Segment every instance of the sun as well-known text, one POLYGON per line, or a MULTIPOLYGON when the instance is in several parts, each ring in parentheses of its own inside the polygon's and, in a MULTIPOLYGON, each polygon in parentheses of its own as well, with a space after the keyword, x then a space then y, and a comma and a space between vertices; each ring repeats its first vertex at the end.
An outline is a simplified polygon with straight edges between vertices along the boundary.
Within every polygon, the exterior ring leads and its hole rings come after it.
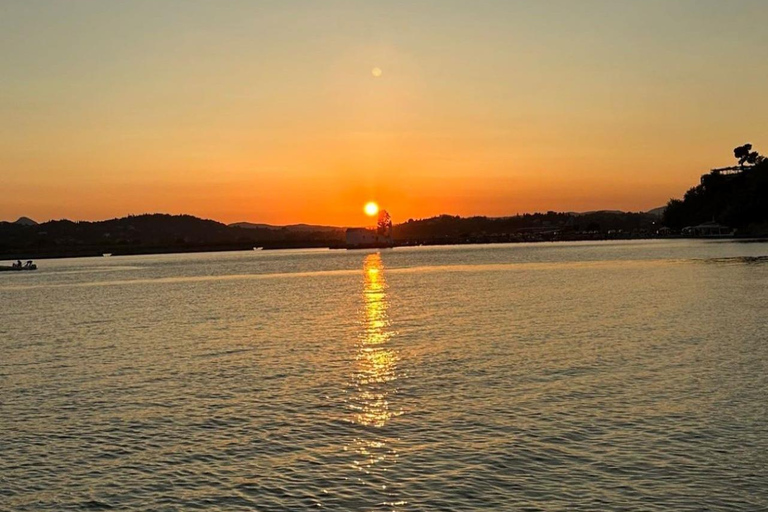
POLYGON ((365 214, 369 216, 374 216, 378 213, 379 209, 379 207, 377 203, 371 201, 365 204, 364 209, 365 214))

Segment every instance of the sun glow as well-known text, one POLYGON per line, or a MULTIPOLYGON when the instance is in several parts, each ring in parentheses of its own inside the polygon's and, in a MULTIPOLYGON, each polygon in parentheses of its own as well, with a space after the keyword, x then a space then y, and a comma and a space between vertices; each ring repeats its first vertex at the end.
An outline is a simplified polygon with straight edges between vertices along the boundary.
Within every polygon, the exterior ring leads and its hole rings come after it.
POLYGON ((365 214, 369 216, 375 216, 379 211, 379 207, 377 203, 373 202, 369 202, 365 204, 364 209, 365 214))

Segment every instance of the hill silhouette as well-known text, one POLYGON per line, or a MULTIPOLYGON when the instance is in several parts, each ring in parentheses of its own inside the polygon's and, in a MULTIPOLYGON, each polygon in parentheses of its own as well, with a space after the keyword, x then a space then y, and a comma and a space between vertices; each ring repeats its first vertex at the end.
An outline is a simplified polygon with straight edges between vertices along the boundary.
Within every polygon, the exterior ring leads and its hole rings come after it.
POLYGON ((655 234, 657 217, 652 214, 641 212, 636 213, 609 211, 599 211, 580 213, 546 212, 494 218, 481 216, 463 217, 446 215, 420 220, 411 219, 404 223, 395 225, 393 229, 393 236, 396 242, 408 244, 413 243, 468 243, 579 240, 591 240, 596 239, 646 237, 655 234))
POLYGON ((268 224, 244 222, 238 222, 229 224, 230 227, 235 227, 251 229, 259 229, 282 230, 301 232, 335 232, 342 235, 345 228, 330 226, 303 224, 304 223, 281 226, 268 224))
POLYGON ((688 190, 682 199, 673 199, 669 201, 663 216, 663 224, 673 229, 679 230, 685 227, 713 221, 736 229, 738 235, 768 235, 768 176, 768 160, 752 150, 751 143, 734 149, 734 155, 739 161, 737 166, 713 170, 708 174, 702 176, 700 184, 688 190))
POLYGON ((266 248, 327 246, 340 244, 341 238, 337 233, 307 231, 298 233, 289 231, 264 228, 249 229, 229 226, 225 224, 188 215, 145 214, 94 222, 83 221, 57 220, 34 225, 29 225, 5 222, 0 223, 0 256, 6 259, 100 255, 107 252, 115 254, 126 254, 226 250, 244 250, 258 245, 266 248))
MULTIPOLYGON (((48 257, 96 256, 106 253, 117 255, 154 253, 232 250, 249 250, 256 246, 268 249, 322 247, 344 247, 344 228, 306 225, 276 226, 249 224, 247 228, 241 224, 229 225, 188 215, 144 214, 95 222, 58 220, 35 224, 0 222, 0 259, 27 259, 48 257)), ((482 217, 464 217, 444 215, 426 219, 411 220, 394 226, 393 235, 397 245, 509 242, 649 237, 655 232, 655 217, 648 213, 631 213, 608 211, 569 213, 548 212, 496 218, 482 217)))
POLYGON ((21 225, 32 226, 37 225, 38 223, 32 219, 28 217, 23 216, 21 217, 15 221, 15 224, 21 225))

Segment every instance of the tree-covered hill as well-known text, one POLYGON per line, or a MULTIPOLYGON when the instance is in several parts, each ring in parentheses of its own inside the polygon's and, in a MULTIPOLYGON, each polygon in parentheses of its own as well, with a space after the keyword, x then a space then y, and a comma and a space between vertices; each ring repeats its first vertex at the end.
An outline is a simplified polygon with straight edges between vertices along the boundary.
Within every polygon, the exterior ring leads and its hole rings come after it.
POLYGON ((106 252, 117 254, 132 254, 150 252, 179 252, 205 250, 249 249, 254 246, 276 247, 307 246, 339 244, 342 240, 339 232, 294 231, 281 229, 231 227, 215 221, 197 218, 189 215, 146 214, 95 222, 59 220, 32 225, 4 222, 0 222, 0 258, 6 259, 10 258, 99 255, 106 252))
MULTIPOLYGON (((344 229, 319 226, 289 226, 281 227, 250 224, 246 227, 224 224, 187 215, 146 214, 95 222, 58 220, 39 224, 0 222, 0 259, 82 256, 96 256, 107 252, 116 255, 151 253, 227 250, 248 250, 257 245, 266 248, 343 247, 344 229)), ((404 245, 562 240, 589 240, 611 238, 631 238, 652 236, 656 230, 657 217, 650 213, 632 213, 609 211, 598 211, 585 213, 566 213, 554 212, 527 214, 501 218, 479 217, 463 217, 444 215, 426 219, 412 220, 393 226, 395 242, 404 245)))
MULTIPOLYGON (((185 215, 145 214, 94 222, 75 222, 68 220, 58 220, 40 223, 0 222, 0 259, 82 256, 98 256, 104 253, 129 254, 229 250, 247 250, 257 246, 266 248, 339 247, 344 246, 344 229, 319 226, 272 226, 249 224, 247 228, 185 215)), ((460 217, 448 215, 416 220, 411 219, 393 227, 395 242, 403 245, 537 241, 556 240, 599 240, 607 238, 633 238, 654 236, 658 219, 654 214, 606 211, 583 213, 567 213, 553 212, 518 215, 511 217, 460 217)))
POLYGON ((740 235, 768 235, 768 160, 757 153, 750 144, 735 148, 734 155, 739 161, 737 166, 723 169, 716 169, 703 176, 700 184, 687 191, 682 200, 676 199, 670 200, 664 213, 663 224, 676 230, 710 221, 714 221, 736 229, 740 235))
POLYGON ((546 213, 525 214, 507 217, 462 217, 446 215, 425 219, 411 220, 394 226, 393 235, 396 241, 405 242, 417 241, 426 243, 447 240, 454 242, 469 241, 575 240, 580 239, 603 238, 609 234, 638 235, 636 236, 655 234, 658 217, 654 214, 642 212, 635 213, 610 211, 600 211, 581 213, 551 211, 546 213))

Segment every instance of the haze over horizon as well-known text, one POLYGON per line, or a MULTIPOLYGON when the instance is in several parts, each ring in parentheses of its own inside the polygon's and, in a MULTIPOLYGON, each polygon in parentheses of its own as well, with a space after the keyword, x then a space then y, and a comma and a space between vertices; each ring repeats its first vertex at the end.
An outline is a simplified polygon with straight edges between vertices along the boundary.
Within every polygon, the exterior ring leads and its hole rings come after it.
POLYGON ((362 204, 373 199, 392 212, 396 222, 442 214, 503 216, 532 211, 648 210, 684 193, 710 167, 732 164, 731 148, 749 141, 762 152, 768 151, 768 103, 765 99, 768 3, 755 0, 721 2, 716 0, 539 2, 501 1, 273 2, 134 1, 130 2, 6 1, 0 5, 0 188, 3 192, 0 218, 100 220, 145 212, 185 213, 228 223, 244 221, 282 225, 300 223, 344 226, 365 224, 362 204))

